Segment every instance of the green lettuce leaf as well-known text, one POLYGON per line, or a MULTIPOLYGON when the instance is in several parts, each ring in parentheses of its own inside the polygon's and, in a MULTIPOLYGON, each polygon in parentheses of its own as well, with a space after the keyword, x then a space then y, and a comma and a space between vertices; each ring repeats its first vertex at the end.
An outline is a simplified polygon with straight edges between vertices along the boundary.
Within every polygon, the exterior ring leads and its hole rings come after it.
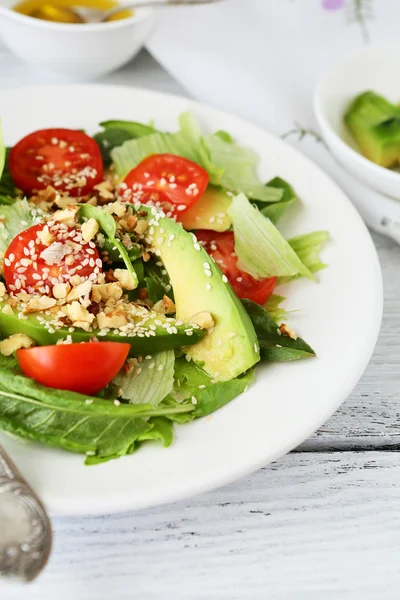
POLYGON ((111 155, 116 171, 120 178, 124 178, 130 170, 136 166, 149 155, 167 153, 182 156, 202 166, 210 174, 210 184, 221 186, 234 193, 244 191, 252 198, 256 198, 268 202, 278 201, 282 195, 282 190, 272 187, 264 186, 259 180, 256 174, 256 168, 258 161, 258 157, 252 150, 240 146, 219 133, 207 137, 203 137, 198 123, 190 113, 183 113, 179 119, 180 130, 175 133, 156 133, 139 138, 127 141, 120 147, 112 149, 111 155))
POLYGON ((138 367, 134 367, 127 375, 122 371, 115 377, 114 382, 122 391, 122 398, 132 404, 147 404, 156 406, 172 391, 174 383, 174 371, 175 355, 173 350, 169 350, 156 353, 152 356, 141 360, 138 367))
POLYGON ((251 319, 256 332, 260 348, 261 361, 267 361, 286 362, 315 356, 315 352, 305 341, 298 337, 294 339, 288 335, 281 332, 278 325, 263 307, 245 298, 242 302, 251 319))
POLYGON ((123 244, 116 236, 116 225, 115 221, 111 215, 100 208, 87 204, 81 204, 79 212, 80 216, 87 219, 94 218, 99 224, 100 228, 108 238, 112 244, 118 251, 127 269, 132 277, 136 287, 138 286, 138 278, 127 250, 123 244))
MULTIPOLYGON (((154 425, 152 417, 167 417, 171 415, 193 411, 193 405, 155 407, 149 404, 116 404, 111 401, 88 397, 68 391, 51 389, 43 386, 11 369, 0 367, 0 428, 18 436, 70 451, 85 454, 90 458, 87 462, 102 461, 130 454, 141 440, 149 438, 154 425)), ((160 437, 160 431, 156 437, 160 437)))
POLYGON ((256 207, 252 206, 244 194, 240 194, 233 199, 228 212, 232 220, 235 237, 235 250, 237 254, 239 268, 248 273, 257 279, 276 276, 287 276, 291 277, 301 275, 314 281, 314 276, 302 262, 288 242, 283 237, 270 220, 262 215, 256 207))
POLYGON ((326 231, 317 231, 311 233, 295 237, 288 240, 290 245, 296 253, 304 265, 313 273, 317 272, 327 267, 327 265, 321 261, 320 253, 329 240, 329 233, 326 231))
POLYGON ((288 312, 280 305, 287 299, 280 295, 272 294, 264 306, 265 309, 274 321, 280 322, 288 316, 288 312))
POLYGON ((22 231, 33 225, 33 216, 27 201, 24 199, 15 201, 12 205, 4 205, 0 206, 0 252, 5 252, 13 239, 22 231))

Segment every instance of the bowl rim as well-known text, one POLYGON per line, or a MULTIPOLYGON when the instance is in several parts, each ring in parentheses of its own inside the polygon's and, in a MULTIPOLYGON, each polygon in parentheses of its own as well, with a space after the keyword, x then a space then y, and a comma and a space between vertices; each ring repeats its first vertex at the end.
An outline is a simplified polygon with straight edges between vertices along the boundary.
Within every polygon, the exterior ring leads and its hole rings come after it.
POLYGON ((19 13, 10 8, 0 4, 0 15, 26 26, 55 31, 65 31, 77 33, 81 33, 99 31, 103 32, 128 27, 133 24, 138 24, 148 19, 154 14, 154 10, 150 8, 141 8, 136 10, 134 16, 118 20, 101 23, 65 23, 49 21, 32 17, 31 16, 19 13))
MULTIPOLYGON (((338 152, 340 151, 344 159, 349 159, 356 163, 359 168, 370 171, 371 174, 380 179, 384 179, 392 184, 400 184, 400 173, 378 165, 364 156, 359 152, 350 146, 337 132, 326 115, 325 103, 323 102, 321 97, 326 87, 331 87, 331 80, 343 70, 351 63, 367 55, 370 55, 380 50, 388 49, 396 44, 380 44, 357 53, 353 54, 340 62, 335 64, 328 72, 320 78, 315 87, 313 101, 315 115, 321 127, 325 129, 335 140, 338 146, 338 152)), ((400 48, 400 43, 396 45, 400 48)))

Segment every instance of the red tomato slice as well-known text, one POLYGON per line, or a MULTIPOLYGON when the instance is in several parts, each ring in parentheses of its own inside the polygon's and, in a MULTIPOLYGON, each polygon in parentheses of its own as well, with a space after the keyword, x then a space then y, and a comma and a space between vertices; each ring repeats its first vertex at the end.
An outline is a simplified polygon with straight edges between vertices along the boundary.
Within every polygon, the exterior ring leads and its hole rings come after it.
POLYGON ((114 378, 124 365, 130 350, 130 345, 126 343, 108 342, 89 342, 59 345, 36 347, 17 351, 17 358, 20 366, 25 375, 48 387, 76 392, 87 395, 94 395, 106 386, 114 378))
POLYGON ((276 285, 277 278, 275 277, 257 280, 237 267, 237 259, 234 249, 234 232, 228 232, 219 233, 206 230, 200 230, 196 232, 197 239, 203 245, 210 256, 212 256, 224 274, 228 279, 236 295, 240 298, 247 298, 258 304, 263 305, 271 295, 276 285))
POLYGON ((53 286, 58 283, 67 283, 73 275, 78 275, 84 279, 96 279, 98 274, 102 272, 102 263, 95 245, 92 241, 84 242, 79 231, 58 223, 51 222, 47 224, 41 224, 33 226, 17 235, 13 240, 5 253, 4 262, 4 275, 8 291, 15 294, 21 291, 33 293, 49 294, 53 286), (37 235, 51 236, 47 239, 47 246, 37 235))
POLYGON ((94 140, 82 132, 68 129, 43 129, 35 132, 25 137, 16 144, 11 150, 9 158, 9 167, 15 184, 26 193, 30 194, 35 190, 45 189, 49 185, 74 197, 87 195, 94 186, 102 181, 104 173, 100 149, 94 140))
POLYGON ((183 211, 193 206, 205 192, 209 182, 209 175, 204 169, 195 163, 182 157, 169 154, 150 155, 145 159, 127 175, 120 188, 120 192, 123 198, 131 202, 151 203, 157 206, 166 207, 166 212, 174 213, 183 211))

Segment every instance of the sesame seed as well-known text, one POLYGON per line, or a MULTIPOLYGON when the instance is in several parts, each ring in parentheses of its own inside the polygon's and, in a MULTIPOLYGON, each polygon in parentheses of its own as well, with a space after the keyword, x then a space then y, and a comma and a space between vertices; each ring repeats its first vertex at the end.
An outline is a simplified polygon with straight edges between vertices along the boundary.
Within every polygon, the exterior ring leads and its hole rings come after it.
POLYGON ((243 279, 242 277, 237 277, 236 281, 240 283, 244 280, 243 279))
POLYGON ((212 272, 210 271, 205 270, 205 274, 207 277, 211 277, 212 276, 212 272))
POLYGON ((228 282, 228 278, 224 275, 222 276, 222 280, 225 284, 226 283, 228 282))
POLYGON ((93 399, 86 399, 85 402, 88 406, 89 405, 93 403, 93 399))
POLYGON ((185 205, 178 205, 177 208, 177 210, 181 212, 182 211, 186 210, 187 208, 187 206, 185 205))
POLYGON ((120 406, 121 402, 120 404, 120 401, 117 399, 114 400, 114 405, 116 406, 120 406))
POLYGON ((257 343, 254 343, 254 352, 257 353, 258 353, 258 347, 257 343))
POLYGON ((187 354, 185 357, 187 362, 190 363, 192 359, 191 360, 191 356, 187 354))
POLYGON ((207 283, 206 285, 206 289, 207 291, 211 291, 212 287, 211 284, 207 283))
POLYGON ((163 365, 161 365, 163 364, 159 365, 157 369, 158 371, 162 371, 163 369, 163 365))
POLYGON ((169 241, 173 241, 175 237, 174 233, 173 235, 172 233, 169 237, 169 241))
POLYGON ((207 387, 204 385, 199 385, 198 388, 200 389, 204 389, 207 387))
POLYGON ((197 242, 194 244, 194 249, 200 251, 201 249, 200 243, 199 245, 197 242))
POLYGON ((154 368, 155 367, 155 363, 150 363, 148 369, 149 367, 149 370, 154 368))
POLYGON ((192 396, 191 399, 192 404, 195 405, 196 405, 198 401, 197 400, 195 396, 192 396))

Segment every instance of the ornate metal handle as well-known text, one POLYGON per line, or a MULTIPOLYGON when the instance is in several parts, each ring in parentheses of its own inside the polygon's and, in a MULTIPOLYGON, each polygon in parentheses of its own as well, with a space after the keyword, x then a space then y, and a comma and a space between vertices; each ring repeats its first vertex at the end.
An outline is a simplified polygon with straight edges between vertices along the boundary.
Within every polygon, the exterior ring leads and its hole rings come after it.
POLYGON ((34 493, 22 477, 15 466, 0 445, 0 576, 14 577, 29 581, 33 580, 40 572, 47 562, 50 553, 52 536, 50 522, 42 505, 34 493))

